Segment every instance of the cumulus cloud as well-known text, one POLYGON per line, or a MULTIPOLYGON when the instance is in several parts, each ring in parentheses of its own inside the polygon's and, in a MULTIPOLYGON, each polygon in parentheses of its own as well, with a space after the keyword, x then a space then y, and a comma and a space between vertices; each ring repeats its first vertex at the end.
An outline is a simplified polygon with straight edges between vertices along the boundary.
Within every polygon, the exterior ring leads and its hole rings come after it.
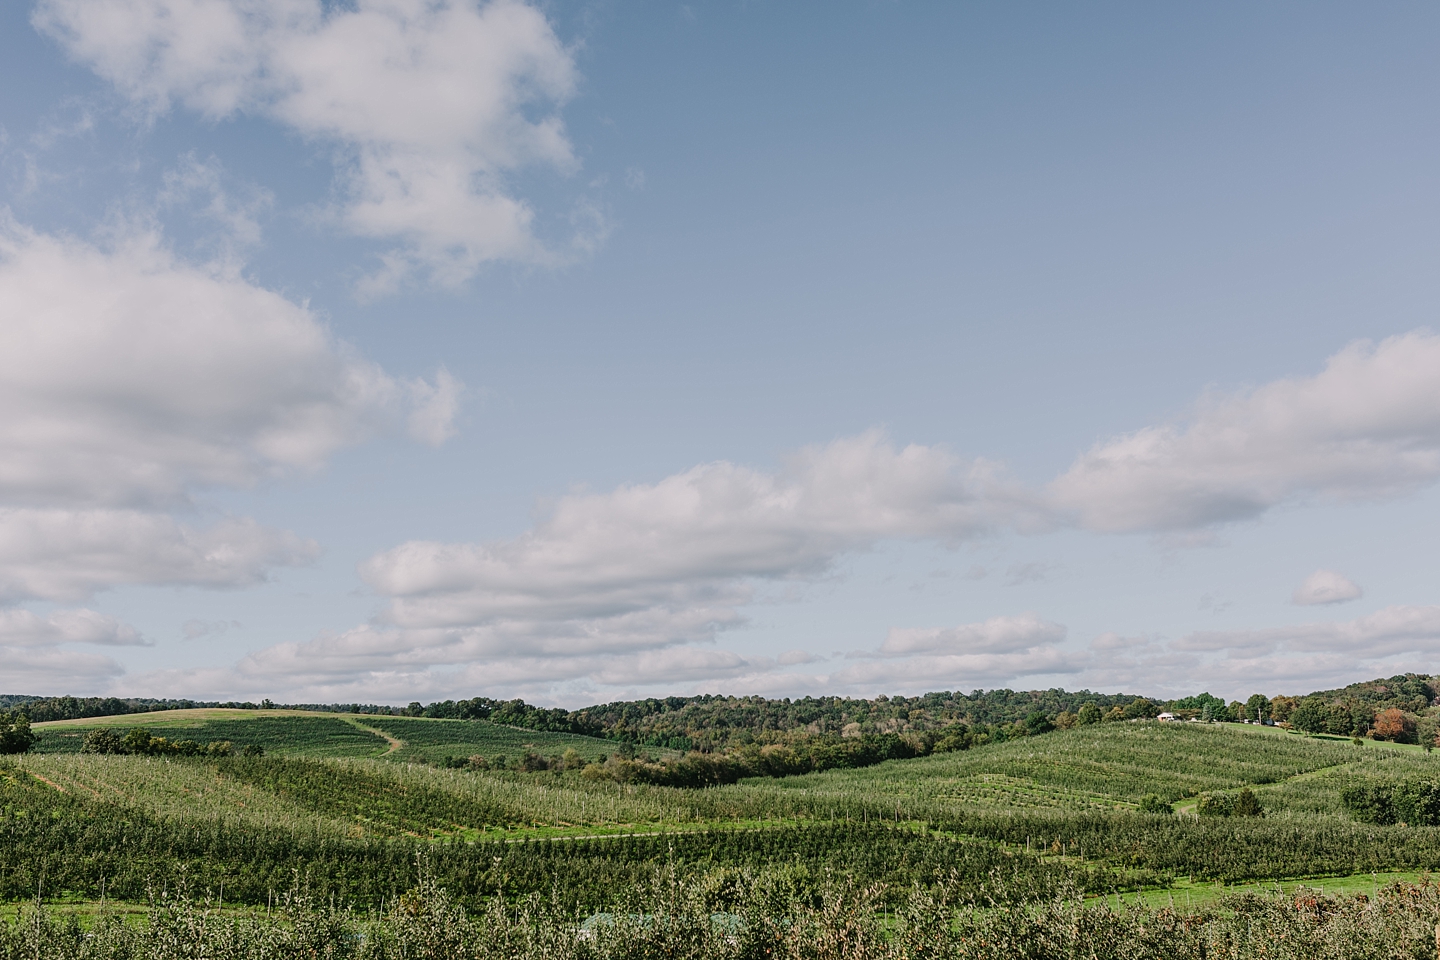
POLYGON ((27 609, 0 610, 0 648, 29 647, 50 647, 68 643, 80 643, 117 646, 141 645, 147 643, 134 628, 121 623, 113 618, 88 609, 61 610, 43 617, 27 609))
POLYGON ((274 202, 270 192, 251 187, 238 196, 226 187, 224 168, 214 156, 203 162, 192 152, 181 157, 178 166, 166 172, 163 179, 163 187, 157 199, 161 207, 186 207, 194 210, 196 216, 210 223, 218 232, 218 236, 212 243, 216 255, 228 259, 234 259, 242 249, 260 244, 262 233, 260 217, 274 202))
POLYGON ((132 680, 147 689, 183 688, 211 695, 272 695, 279 691, 298 699, 342 700, 520 694, 552 703, 560 699, 573 705, 638 693, 657 685, 707 692, 798 694, 871 694, 991 686, 1039 675, 1073 674, 1086 667, 1087 657, 1060 649, 1066 628, 1029 613, 949 628, 892 631, 878 650, 850 654, 845 665, 829 672, 803 672, 791 668, 822 663, 825 659, 797 649, 774 656, 744 656, 734 651, 691 643, 618 649, 607 643, 583 648, 560 643, 549 649, 468 646, 463 631, 409 630, 369 625, 342 634, 277 645, 248 655, 228 669, 163 672, 132 680))
POLYGON ((1255 692, 1301 694, 1314 690, 1343 686, 1356 680, 1430 669, 1436 641, 1440 639, 1440 606, 1392 606, 1349 621, 1319 621, 1279 627, 1193 632, 1169 642, 1157 637, 1124 638, 1113 634, 1101 635, 1091 646, 1094 654, 1078 680, 1101 689, 1131 689, 1164 696, 1185 696, 1207 689, 1226 698, 1243 698, 1255 692))
POLYGON ((11 693, 94 687, 123 674, 123 667, 111 657, 72 649, 69 645, 131 646, 146 644, 146 640, 132 627, 89 609, 58 610, 45 617, 24 609, 0 609, 0 663, 4 664, 3 675, 11 693))
POLYGON ((1292 602, 1298 605, 1321 605, 1341 603, 1360 598, 1364 593, 1360 587, 1338 572, 1322 569, 1314 572, 1298 587, 1292 596, 1292 602))
POLYGON ((57 601, 84 600, 98 591, 126 585, 186 585, 219 588, 248 586, 265 580, 270 568, 306 564, 319 554, 318 544, 289 532, 268 528, 250 519, 229 518, 202 528, 189 527, 162 513, 135 510, 53 509, 0 509, 0 603, 39 598, 57 601))
POLYGON ((893 538, 929 538, 955 542, 977 536, 1025 513, 1026 505, 986 463, 962 461, 938 448, 914 446, 896 450, 876 431, 799 452, 780 472, 768 473, 724 462, 701 465, 653 484, 624 486, 609 493, 565 496, 535 529, 513 540, 486 544, 415 541, 370 558, 361 568, 362 577, 377 592, 394 600, 384 620, 406 628, 462 627, 511 621, 605 619, 647 611, 730 608, 749 599, 753 581, 801 579, 824 572, 839 554, 893 538))
MULTIPOLYGON (((1283 380, 1246 392, 1206 399, 1188 423, 1156 427, 1094 448, 1039 496, 1016 487, 990 462, 963 460, 934 446, 895 447, 876 431, 803 450, 774 472, 723 462, 700 465, 656 482, 563 497, 527 532, 510 540, 479 542, 412 541, 375 555, 360 566, 361 578, 388 603, 374 622, 348 631, 257 652, 236 673, 254 684, 292 682, 347 695, 396 690, 448 693, 468 688, 553 691, 566 684, 722 683, 729 690, 853 690, 1009 682, 1018 677, 1066 674, 1110 688, 1135 682, 1155 691, 1264 676, 1324 674, 1400 656, 1426 656, 1431 608, 1396 606, 1356 621, 1245 631, 1191 633, 1175 641, 1103 635, 1083 652, 1066 649, 1063 627, 1029 613, 950 628, 897 628, 873 651, 849 655, 833 672, 799 673, 795 663, 713 649, 714 640, 745 625, 744 607, 832 574, 838 559, 896 538, 957 544, 1001 530, 1036 530, 1068 519, 1100 531, 1149 530, 1180 538, 1210 537, 1206 527, 1307 498, 1354 499, 1401 495, 1440 476, 1440 338, 1417 333, 1342 349, 1315 377, 1283 380)), ((1296 599, 1337 603, 1357 588, 1346 580, 1311 580, 1296 599)), ((1011 568, 1009 579, 1022 582, 1043 571, 1034 565, 1011 568)), ((1203 609, 1224 609, 1210 597, 1203 609)))
POLYGON ((1094 446, 1049 486, 1054 503, 1087 528, 1100 531, 1178 531, 1255 517, 1278 505, 1308 498, 1342 501, 1385 498, 1405 494, 1440 478, 1440 337, 1418 331, 1376 343, 1357 341, 1330 358, 1322 372, 1312 377, 1282 379, 1253 390, 1205 397, 1187 422, 1154 426, 1094 446))
POLYGON ((1177 649, 1214 651, 1225 650, 1257 656, 1280 649, 1301 653, 1338 652, 1360 659, 1369 659, 1411 652, 1429 655, 1430 645, 1440 638, 1440 607, 1396 605, 1384 608, 1367 616, 1348 621, 1316 622, 1298 625, 1253 630, 1205 631, 1190 634, 1173 644, 1177 649))
POLYGON ((392 286, 418 266, 444 285, 463 282, 486 260, 547 261, 554 257, 535 237, 533 209, 512 194, 505 177, 536 163, 565 171, 575 168, 574 154, 556 110, 574 91, 578 80, 573 59, 539 9, 515 0, 359 0, 353 5, 327 4, 317 0, 40 0, 32 22, 139 107, 159 114, 177 103, 216 120, 244 113, 268 117, 305 136, 335 145, 345 198, 335 216, 354 235, 398 242, 368 286, 373 291, 392 286))
POLYGON ((403 425, 424 442, 441 442, 450 432, 460 385, 442 370, 433 383, 398 381, 332 337, 314 313, 221 267, 199 267, 180 261, 148 229, 119 230, 107 246, 37 233, 4 218, 0 223, 0 438, 0 602, 37 598, 71 601, 123 584, 185 584, 221 587, 258 583, 273 566, 310 562, 319 548, 296 535, 232 517, 195 525, 174 519, 173 510, 196 511, 197 495, 214 488, 247 488, 263 481, 317 469, 338 449, 403 425))
POLYGON ((417 432, 429 441, 446 433, 457 385, 445 374, 432 386, 407 388, 333 338, 311 311, 240 277, 179 262, 151 231, 130 231, 108 248, 28 231, 11 221, 0 222, 0 406, 8 412, 0 421, 0 501, 26 504, 151 505, 177 502, 195 487, 248 487, 263 479, 319 467, 336 450, 365 439, 409 412, 411 397, 419 398, 417 432))
MULTIPOLYGON (((653 483, 561 498, 532 530, 512 540, 484 543, 411 542, 372 557, 359 568, 363 579, 390 604, 374 622, 339 634, 269 648, 238 666, 242 675, 309 679, 313 689, 425 676, 434 685, 481 668, 488 690, 504 675, 516 683, 558 683, 574 680, 647 682, 729 676, 784 666, 707 647, 721 633, 743 625, 740 608, 763 595, 769 584, 800 584, 828 575, 839 557, 891 539, 927 539, 956 544, 1031 517, 1031 504, 991 467, 929 446, 896 447, 874 431, 796 453, 779 471, 765 472, 725 462, 704 464, 653 483)), ((897 634, 886 641, 885 659, 924 648, 956 670, 1012 671, 1030 647, 1047 643, 1058 627, 1027 614, 945 634, 897 634)), ((899 664, 871 670, 899 672, 899 664)))
POLYGON ((982 622, 958 627, 925 629, 905 628, 892 628, 880 649, 882 656, 907 656, 922 653, 1011 653, 1040 646, 1058 643, 1066 637, 1064 625, 1044 620, 1034 613, 1025 613, 1017 616, 998 616, 982 622))
POLYGON ((0 647, 0 655, 4 661, 4 678, 12 692, 41 692, 54 693, 98 689, 124 675, 124 667, 112 657, 61 647, 0 647))

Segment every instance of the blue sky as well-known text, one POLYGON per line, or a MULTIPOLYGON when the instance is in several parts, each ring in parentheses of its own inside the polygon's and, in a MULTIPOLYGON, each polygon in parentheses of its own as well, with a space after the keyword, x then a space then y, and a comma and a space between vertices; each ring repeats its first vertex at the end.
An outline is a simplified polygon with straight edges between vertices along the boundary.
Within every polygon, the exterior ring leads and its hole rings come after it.
POLYGON ((1440 624, 1434 533, 1440 514, 1440 339, 1433 334, 1439 257, 1433 6, 1320 5, 665 4, 266 0, 44 0, 0 9, 0 446, 0 687, 17 692, 396 702, 482 694, 572 705, 658 693, 863 694, 1056 685, 1167 694, 1298 692, 1432 665, 1440 624))

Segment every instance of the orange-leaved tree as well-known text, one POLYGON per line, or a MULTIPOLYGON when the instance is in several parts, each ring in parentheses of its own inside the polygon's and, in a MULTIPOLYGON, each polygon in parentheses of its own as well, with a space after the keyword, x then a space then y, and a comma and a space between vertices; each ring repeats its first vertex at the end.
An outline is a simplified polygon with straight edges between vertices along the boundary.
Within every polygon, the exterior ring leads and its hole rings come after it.
POLYGON ((1397 708, 1389 708, 1376 715, 1371 735, 1373 739, 1393 741, 1399 743, 1411 743, 1415 742, 1416 718, 1397 708))

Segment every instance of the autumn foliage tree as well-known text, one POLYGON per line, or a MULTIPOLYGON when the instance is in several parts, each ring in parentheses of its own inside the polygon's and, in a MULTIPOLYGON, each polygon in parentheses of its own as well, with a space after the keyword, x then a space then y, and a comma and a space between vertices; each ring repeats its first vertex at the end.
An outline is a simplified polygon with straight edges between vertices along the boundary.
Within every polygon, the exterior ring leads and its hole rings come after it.
POLYGON ((1375 718, 1371 734, 1374 740, 1385 740, 1400 743, 1414 743, 1416 739, 1416 717, 1396 708, 1389 708, 1378 713, 1375 718))

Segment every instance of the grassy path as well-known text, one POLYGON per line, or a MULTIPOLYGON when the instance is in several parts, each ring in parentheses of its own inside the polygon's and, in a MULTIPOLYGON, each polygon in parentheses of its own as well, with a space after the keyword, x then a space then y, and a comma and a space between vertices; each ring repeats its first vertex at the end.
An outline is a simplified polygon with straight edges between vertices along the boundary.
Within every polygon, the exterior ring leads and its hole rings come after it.
POLYGON ((1230 885, 1215 883, 1193 883, 1179 878, 1171 887, 1146 889, 1141 891, 1097 896, 1090 901, 1097 904, 1103 901, 1115 908, 1133 904, 1152 908, 1170 907, 1185 913, 1200 909, 1212 908, 1225 896, 1246 892, 1263 892, 1280 890, 1293 895, 1307 890, 1330 896, 1363 893, 1371 896, 1380 888, 1398 882, 1418 884, 1431 876, 1427 871, 1370 873, 1331 877, 1264 881, 1230 885))
POLYGON ((389 744, 388 749, 378 756, 382 758, 389 756, 406 747, 406 742, 380 729, 368 726, 349 716, 341 716, 345 721, 360 730, 382 738, 389 744))

